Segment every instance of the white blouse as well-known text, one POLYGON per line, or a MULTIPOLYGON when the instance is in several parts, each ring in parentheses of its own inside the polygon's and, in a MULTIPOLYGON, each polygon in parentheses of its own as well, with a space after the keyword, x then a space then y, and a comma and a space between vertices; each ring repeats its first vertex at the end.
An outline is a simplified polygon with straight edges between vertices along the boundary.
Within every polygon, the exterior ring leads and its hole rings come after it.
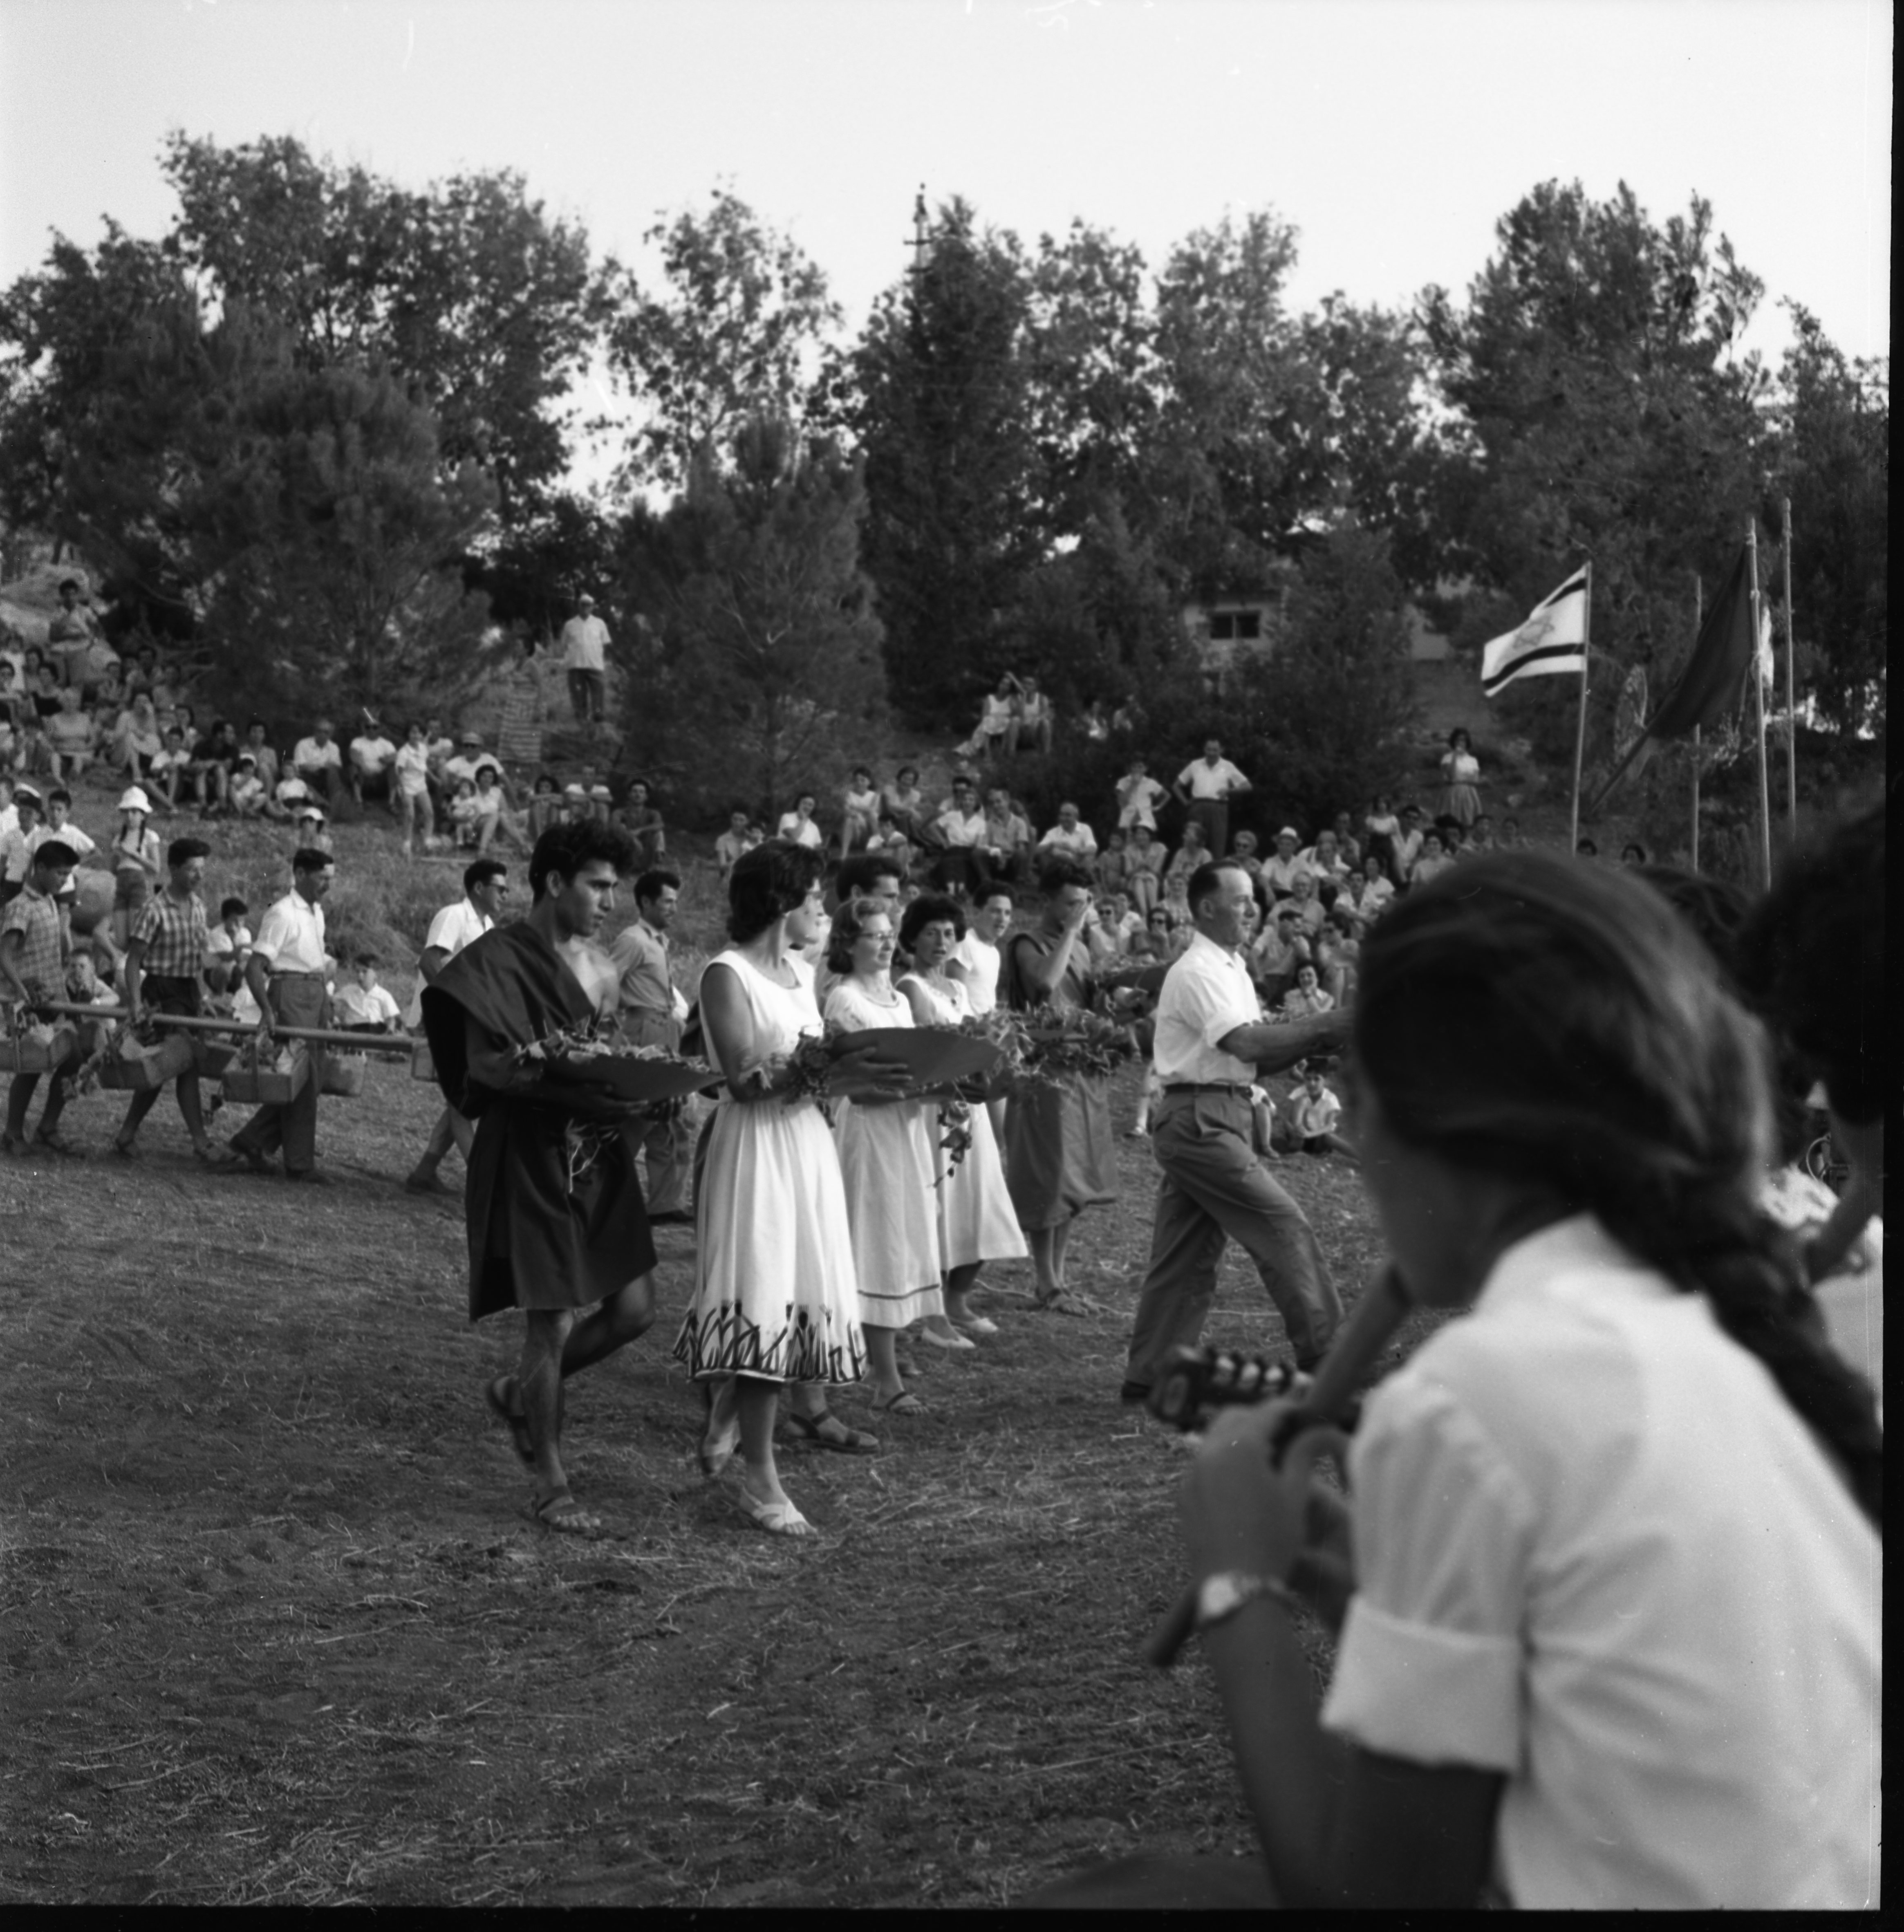
POLYGON ((1637 1264, 1587 1216, 1544 1228, 1502 1256, 1470 1314, 1441 1328, 1371 1396, 1351 1458, 1357 1580, 1322 1721, 1369 1750, 1423 1763, 1476 1766, 1506 1776, 1496 1836, 1496 1877, 1519 1907, 1858 1908, 1878 1898, 1882 1546, 1844 1483, 1759 1362, 1722 1333, 1705 1302, 1637 1264))

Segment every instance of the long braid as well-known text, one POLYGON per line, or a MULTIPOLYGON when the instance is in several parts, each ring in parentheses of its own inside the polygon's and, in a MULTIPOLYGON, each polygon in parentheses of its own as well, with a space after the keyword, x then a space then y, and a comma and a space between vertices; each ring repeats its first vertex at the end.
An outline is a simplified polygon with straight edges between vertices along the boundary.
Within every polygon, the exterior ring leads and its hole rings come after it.
POLYGON ((1771 1137, 1761 1030, 1723 990, 1711 960, 1656 892, 1611 872, 1531 854, 1478 860, 1411 896, 1388 914, 1366 944, 1356 1018, 1356 1052, 1396 1132, 1450 1160, 1524 1179, 1595 1215, 1624 1247, 1684 1289, 1704 1293, 1725 1332, 1762 1364, 1787 1402, 1841 1465, 1861 1509, 1881 1530, 1882 1442, 1870 1387, 1829 1348, 1816 1326, 1794 1244, 1758 1210, 1756 1190, 1771 1137))

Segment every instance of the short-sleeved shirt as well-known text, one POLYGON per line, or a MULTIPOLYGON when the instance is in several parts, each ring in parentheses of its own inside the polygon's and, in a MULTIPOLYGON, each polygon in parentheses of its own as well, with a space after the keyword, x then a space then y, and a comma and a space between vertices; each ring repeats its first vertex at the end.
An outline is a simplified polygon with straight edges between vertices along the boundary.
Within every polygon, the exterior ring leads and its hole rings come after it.
POLYGON ((380 735, 376 736, 363 736, 353 739, 349 747, 352 759, 367 776, 380 776, 396 758, 398 748, 388 738, 380 735))
POLYGON ((1314 1096, 1304 1088, 1298 1089, 1291 1099, 1291 1120, 1298 1134, 1306 1139, 1335 1132, 1342 1109, 1339 1099, 1325 1088, 1314 1096))
POLYGON ((1081 859, 1089 859, 1096 855, 1097 843, 1091 828, 1081 820, 1076 826, 1068 830, 1060 824, 1051 826, 1039 841, 1039 848, 1064 853, 1081 859))
POLYGON ((460 753, 446 760, 442 768, 445 782, 451 786, 466 778, 474 786, 478 772, 486 768, 501 776, 502 766, 496 755, 478 748, 473 748, 469 753, 460 753))
POLYGON ((608 951, 619 975, 622 1007, 665 1018, 673 1016, 673 995, 667 938, 639 916, 611 943, 608 951))
POLYGON ((241 749, 253 758, 258 776, 267 787, 275 787, 280 776, 280 763, 278 754, 268 744, 253 745, 248 738, 241 749))
POLYGON ((70 819, 57 828, 42 821, 28 837, 28 851, 37 851, 40 846, 53 840, 67 844, 82 860, 96 851, 96 842, 70 819))
MULTIPOLYGON (((14 963, 15 970, 35 1000, 59 1000, 64 997, 61 920, 57 902, 28 885, 0 911, 0 941, 16 932, 22 935, 22 949, 14 963)), ((10 995, 11 982, 4 982, 4 990, 10 995)))
POLYGON ((1200 758, 1185 766, 1178 778, 1177 783, 1188 788, 1192 798, 1201 800, 1220 800, 1228 797, 1232 790, 1246 788, 1248 782, 1239 768, 1227 758, 1219 758, 1213 764, 1200 758))
POLYGON ((262 921, 253 950, 274 973, 319 974, 324 970, 325 956, 324 915, 321 904, 311 904, 294 890, 268 907, 262 921))
POLYGON ((565 668, 599 672, 604 669, 605 648, 610 639, 604 622, 597 616, 576 615, 565 622, 560 634, 565 668))
POLYGON ((382 1026, 400 1018, 400 1009, 389 991, 379 984, 365 990, 352 980, 339 986, 332 997, 333 1015, 337 1023, 346 1027, 382 1026))
POLYGON ((985 840, 986 821, 982 812, 976 810, 963 815, 954 807, 948 807, 940 816, 937 822, 948 847, 955 849, 970 848, 981 846, 985 840))
POLYGON ((963 968, 965 984, 974 1015, 983 1017, 996 1007, 1002 958, 999 947, 969 928, 950 956, 963 968))
POLYGON ((396 752, 394 761, 399 790, 403 796, 415 797, 427 792, 429 770, 429 754, 427 746, 406 743, 396 752))
POLYGON ((166 978, 195 978, 202 969, 208 950, 208 934, 204 906, 195 892, 181 905, 167 890, 154 893, 142 908, 131 934, 133 942, 145 945, 141 969, 144 974, 166 978))
POLYGON ((1879 1868, 1882 1546, 1845 1483, 1760 1363, 1723 1334, 1703 1295, 1684 1292, 1624 1252, 1594 1219, 1582 1216, 1544 1228, 1501 1255, 1468 1316, 1439 1328, 1369 1396, 1351 1455, 1357 1592, 1348 1610, 1322 1722, 1369 1750, 1423 1763, 1492 1769, 1507 1780, 1495 1827, 1495 1876, 1517 1907, 1842 1909, 1876 1905, 1879 1868))
POLYGON ((1255 1064, 1220 1050, 1217 1043, 1239 1027, 1262 1023, 1261 1003, 1243 960, 1203 934, 1198 932, 1165 976, 1156 1015, 1153 1062, 1158 1078, 1163 1084, 1247 1084, 1256 1079, 1255 1064))
MULTIPOLYGON (((495 921, 480 912, 466 896, 442 908, 433 915, 426 935, 424 952, 439 948, 451 958, 475 940, 493 928, 495 921)), ((421 996, 424 982, 419 970, 416 989, 403 1016, 406 1024, 414 1028, 422 1025, 421 996)))
POLYGON ((790 812, 782 815, 777 825, 777 836, 802 846, 817 849, 824 844, 824 836, 817 822, 811 818, 802 821, 796 813, 790 812))
POLYGON ((1156 830, 1156 808, 1169 796, 1167 790, 1160 782, 1147 775, 1140 777, 1128 776, 1119 781, 1116 789, 1120 806, 1117 825, 1126 830, 1140 825, 1156 830))
POLYGON ((298 741, 292 754, 293 767, 300 770, 319 769, 332 766, 341 767, 343 759, 342 748, 334 738, 321 746, 313 736, 298 741))

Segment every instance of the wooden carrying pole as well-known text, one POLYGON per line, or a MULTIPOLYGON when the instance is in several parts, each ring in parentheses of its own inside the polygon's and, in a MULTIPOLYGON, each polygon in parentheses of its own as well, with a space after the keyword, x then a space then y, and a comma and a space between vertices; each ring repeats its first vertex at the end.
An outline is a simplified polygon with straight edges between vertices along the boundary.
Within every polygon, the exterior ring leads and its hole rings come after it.
POLYGON ((1771 838, 1764 682, 1759 658, 1760 642, 1762 634, 1761 598, 1757 564, 1756 516, 1749 520, 1747 542, 1749 559, 1750 605, 1753 634, 1749 674, 1754 692, 1759 782, 1761 807, 1762 860, 1763 884, 1769 889, 1771 876, 1771 838))
POLYGON ((1795 656, 1792 583, 1792 526, 1790 498, 1787 496, 1782 500, 1782 560, 1786 633, 1785 675, 1787 733, 1786 780, 1789 845, 1795 842, 1798 836, 1798 817, 1796 778, 1796 733, 1795 656))
MULTIPOLYGON (((280 1026, 273 1028, 273 1036, 337 1048, 342 1050, 409 1055, 419 1041, 408 1034, 356 1034, 336 1029, 316 1029, 280 1026)), ((157 1024, 201 1032, 253 1036, 258 1031, 256 1022, 151 1012, 145 1016, 157 1024)), ((41 1010, 96 1020, 123 1021, 130 1017, 124 1007, 45 1001, 41 1010)))
POLYGON ((1583 633, 1582 644, 1582 664, 1570 823, 1570 854, 1577 853, 1579 843, 1580 807, 1586 728, 1591 641, 1591 561, 1586 565, 1583 607, 1583 633))
MULTIPOLYGON (((1702 727, 1696 722, 1693 736, 1693 744, 1690 867, 1695 873, 1699 870, 1700 840, 1700 801, 1702 747, 1702 727)), ((1703 620, 1702 581, 1695 572, 1696 609, 1694 638, 1697 639, 1703 620)))

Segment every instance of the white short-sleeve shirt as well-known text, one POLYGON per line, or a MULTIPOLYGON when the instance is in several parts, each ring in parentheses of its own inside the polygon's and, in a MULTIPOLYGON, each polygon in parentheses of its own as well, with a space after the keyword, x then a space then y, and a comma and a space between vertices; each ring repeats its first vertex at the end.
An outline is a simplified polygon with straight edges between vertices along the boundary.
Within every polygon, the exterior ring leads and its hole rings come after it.
POLYGON ((1002 961, 1000 948, 969 928, 950 956, 962 968, 973 1012, 980 1018, 991 1012, 997 1005, 997 996, 1002 961))
POLYGON ((1162 1084, 1249 1084, 1256 1079, 1255 1064, 1220 1050, 1217 1043, 1239 1027, 1262 1023, 1261 1000, 1243 960, 1199 932, 1165 977, 1156 1016, 1153 1065, 1162 1084))
POLYGON ((261 922, 253 951, 276 973, 317 974, 323 973, 326 964, 325 918, 321 904, 310 903, 294 890, 268 907, 261 922))
MULTIPOLYGON (((495 921, 480 912, 466 896, 441 908, 433 915, 426 935, 424 952, 439 947, 451 958, 475 940, 493 928, 495 921)), ((419 970, 416 986, 403 1016, 406 1024, 414 1029, 422 1024, 421 994, 424 982, 419 970)))
POLYGON ((1219 800, 1227 798, 1234 790, 1246 788, 1248 782, 1240 770, 1227 758, 1219 758, 1213 764, 1201 757, 1185 766, 1178 776, 1177 784, 1188 788, 1192 798, 1199 800, 1219 800))
POLYGON ((1322 1721, 1369 1750, 1417 1762, 1492 1768, 1507 1779, 1495 1836, 1496 1877, 1519 1907, 1831 1909, 1876 1905, 1878 1873, 1881 1546, 1845 1484, 1757 1360, 1723 1334, 1705 1301, 1635 1262, 1588 1216, 1545 1228, 1501 1257, 1470 1315, 1439 1330, 1370 1397, 1351 1456, 1357 1578, 1322 1721))

